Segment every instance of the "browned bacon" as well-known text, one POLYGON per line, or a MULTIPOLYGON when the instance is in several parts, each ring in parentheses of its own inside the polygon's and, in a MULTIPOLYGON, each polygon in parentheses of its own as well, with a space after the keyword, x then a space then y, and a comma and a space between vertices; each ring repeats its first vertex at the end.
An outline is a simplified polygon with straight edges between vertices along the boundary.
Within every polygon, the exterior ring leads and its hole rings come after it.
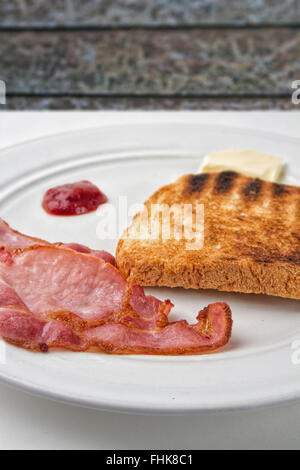
POLYGON ((143 330, 152 330, 156 328, 160 328, 165 326, 169 323, 168 316, 173 306, 170 300, 166 300, 163 302, 156 298, 150 295, 145 295, 143 288, 136 285, 134 285, 128 288, 121 312, 116 318, 117 321, 127 326, 131 326, 143 330))
MULTIPOLYGON (((28 236, 21 233, 12 229, 7 223, 0 219, 0 246, 4 247, 8 249, 24 249, 32 246, 39 245, 51 245, 50 243, 44 240, 28 236)), ((56 243, 53 245, 63 247, 71 249, 78 252, 92 255, 101 259, 115 266, 116 264, 114 256, 107 252, 103 250, 93 250, 83 245, 76 243, 56 243)))
POLYGON ((197 316, 198 322, 194 325, 189 325, 185 320, 170 323, 163 327, 150 330, 143 330, 129 327, 123 324, 113 323, 107 323, 103 325, 83 332, 83 336, 89 340, 89 348, 113 354, 148 354, 175 355, 200 354, 212 352, 224 346, 230 340, 232 324, 230 307, 224 303, 216 303, 210 305, 201 312, 197 316))
POLYGON ((168 300, 163 302, 152 296, 146 295, 140 286, 128 286, 123 276, 112 264, 112 260, 106 262, 82 245, 54 245, 28 237, 13 231, 2 221, 0 227, 0 306, 0 336, 11 343, 29 349, 41 351, 60 348, 77 351, 95 351, 116 354, 200 354, 214 351, 222 347, 230 340, 232 324, 230 307, 224 303, 213 303, 199 313, 196 324, 190 325, 185 321, 169 322, 168 316, 173 304, 168 300))
POLYGON ((18 346, 28 349, 46 352, 50 349, 64 349, 76 351, 95 351, 113 354, 155 354, 172 355, 199 354, 213 352, 226 344, 230 337, 232 321, 229 307, 223 303, 216 303, 210 305, 198 315, 198 322, 194 325, 189 325, 185 320, 171 323, 163 327, 150 330, 141 330, 127 325, 114 322, 108 322, 100 326, 85 330, 79 333, 74 332, 69 326, 57 321, 44 321, 35 317, 26 309, 10 307, 0 308, 0 335, 7 341, 18 346))
POLYGON ((6 341, 18 346, 28 349, 46 352, 51 348, 60 348, 77 351, 86 349, 86 341, 74 333, 71 328, 57 321, 43 321, 33 316, 28 310, 15 307, 0 308, 0 334, 6 341))

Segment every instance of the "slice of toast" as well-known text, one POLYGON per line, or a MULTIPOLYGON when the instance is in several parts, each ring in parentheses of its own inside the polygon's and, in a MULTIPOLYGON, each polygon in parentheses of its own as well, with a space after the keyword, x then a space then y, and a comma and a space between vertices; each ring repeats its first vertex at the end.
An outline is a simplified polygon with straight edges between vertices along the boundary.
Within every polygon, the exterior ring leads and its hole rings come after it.
MULTIPOLYGON (((253 179, 231 171, 220 173, 185 175, 174 183, 161 188, 146 201, 143 211, 136 215, 131 226, 125 232, 119 242, 117 250, 117 266, 130 281, 146 286, 157 286, 180 287, 198 289, 215 289, 223 291, 264 294, 300 299, 300 188, 253 179), (184 204, 193 206, 193 218, 192 223, 196 225, 196 206, 204 204, 204 240, 203 247, 189 248, 190 238, 182 237, 178 240, 178 228, 174 217, 170 216, 171 224, 170 238, 163 236, 167 231, 166 218, 160 217, 156 221, 160 228, 155 237, 149 237, 150 224, 146 227, 150 211, 157 204, 172 206, 176 204, 183 208, 184 204)), ((196 229, 201 232, 201 226, 196 229)))

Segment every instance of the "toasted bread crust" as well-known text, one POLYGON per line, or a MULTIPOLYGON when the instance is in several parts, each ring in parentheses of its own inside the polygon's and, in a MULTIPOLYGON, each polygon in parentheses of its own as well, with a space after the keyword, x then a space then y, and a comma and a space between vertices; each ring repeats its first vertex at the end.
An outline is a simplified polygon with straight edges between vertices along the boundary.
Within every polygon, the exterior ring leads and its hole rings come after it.
POLYGON ((186 239, 150 240, 133 238, 132 233, 142 220, 142 212, 136 215, 131 226, 127 230, 119 241, 116 257, 118 267, 129 280, 145 286, 160 286, 177 287, 263 294, 300 299, 300 188, 272 183, 250 178, 233 172, 222 172, 213 174, 185 175, 176 182, 161 188, 146 201, 144 210, 149 210, 152 204, 204 204, 204 247, 198 250, 186 250, 186 239))

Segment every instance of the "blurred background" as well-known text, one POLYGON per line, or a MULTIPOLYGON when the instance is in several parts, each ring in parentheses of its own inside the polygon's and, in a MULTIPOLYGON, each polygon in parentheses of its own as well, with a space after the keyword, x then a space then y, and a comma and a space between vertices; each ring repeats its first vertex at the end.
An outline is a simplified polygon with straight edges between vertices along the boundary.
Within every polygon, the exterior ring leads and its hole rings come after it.
POLYGON ((295 109, 291 102, 291 82, 300 78, 300 0, 123 0, 0 0, 0 78, 6 82, 7 98, 6 110, 90 109, 95 110, 157 109, 192 110, 219 109, 224 110, 295 109))

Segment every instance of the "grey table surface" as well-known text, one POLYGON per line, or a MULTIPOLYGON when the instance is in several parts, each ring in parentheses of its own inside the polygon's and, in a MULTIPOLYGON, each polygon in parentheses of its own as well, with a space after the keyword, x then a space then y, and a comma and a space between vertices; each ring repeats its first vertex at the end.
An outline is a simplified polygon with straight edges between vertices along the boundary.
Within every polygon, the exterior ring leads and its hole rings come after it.
POLYGON ((76 0, 10 0, 0 0, 0 78, 7 83, 7 109, 39 110, 52 109, 122 109, 177 109, 181 110, 212 109, 291 109, 291 83, 300 78, 300 0, 234 0, 226 2, 222 0, 124 0, 87 0, 83 2, 76 0))

